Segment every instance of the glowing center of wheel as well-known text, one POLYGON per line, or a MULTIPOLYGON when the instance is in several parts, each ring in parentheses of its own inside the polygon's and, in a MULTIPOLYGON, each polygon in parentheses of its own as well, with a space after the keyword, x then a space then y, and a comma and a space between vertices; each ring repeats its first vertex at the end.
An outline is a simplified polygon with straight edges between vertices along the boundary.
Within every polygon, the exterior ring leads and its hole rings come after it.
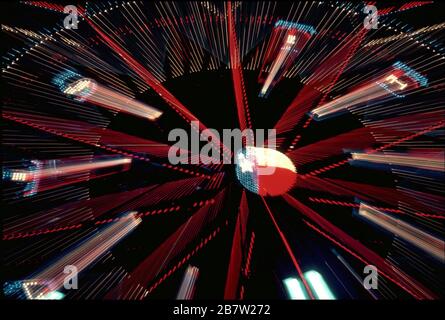
POLYGON ((247 147, 238 151, 236 155, 236 174, 239 181, 247 190, 263 196, 276 196, 286 193, 295 183, 297 175, 296 168, 290 159, 282 153, 273 149, 251 147, 247 147))

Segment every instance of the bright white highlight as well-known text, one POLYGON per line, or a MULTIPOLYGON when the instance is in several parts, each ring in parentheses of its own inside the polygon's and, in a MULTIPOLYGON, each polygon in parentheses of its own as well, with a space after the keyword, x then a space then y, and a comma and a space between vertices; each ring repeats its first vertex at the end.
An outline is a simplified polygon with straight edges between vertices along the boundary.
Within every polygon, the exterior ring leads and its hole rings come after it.
POLYGON ((304 277, 305 277, 316 298, 320 300, 335 300, 335 297, 328 286, 324 279, 319 272, 312 270, 305 273, 304 272, 304 277))
MULTIPOLYGON (((334 300, 336 299, 334 295, 323 278, 320 273, 314 270, 311 270, 304 273, 303 275, 307 282, 314 295, 317 300, 334 300)), ((289 296, 290 300, 308 300, 309 296, 301 281, 293 277, 284 279, 283 281, 289 296)))
POLYGON ((288 293, 290 299, 293 300, 307 300, 308 298, 302 285, 298 279, 294 278, 288 278, 284 280, 283 281, 285 286, 288 293))

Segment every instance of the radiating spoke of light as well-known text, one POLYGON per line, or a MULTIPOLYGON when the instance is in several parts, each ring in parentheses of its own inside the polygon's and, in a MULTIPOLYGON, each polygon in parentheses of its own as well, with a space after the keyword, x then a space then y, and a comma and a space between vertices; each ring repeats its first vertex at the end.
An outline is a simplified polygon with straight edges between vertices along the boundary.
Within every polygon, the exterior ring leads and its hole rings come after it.
POLYGON ((408 242, 414 246, 426 252, 442 262, 445 262, 445 246, 444 241, 439 239, 400 219, 391 216, 371 206, 361 202, 358 212, 359 216, 408 242))

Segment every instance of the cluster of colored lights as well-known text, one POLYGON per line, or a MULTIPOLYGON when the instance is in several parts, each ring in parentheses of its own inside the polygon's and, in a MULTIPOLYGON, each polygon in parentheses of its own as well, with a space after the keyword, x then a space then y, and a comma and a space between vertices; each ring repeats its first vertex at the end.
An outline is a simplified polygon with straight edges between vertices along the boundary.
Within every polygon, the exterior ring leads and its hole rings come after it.
POLYGON ((402 95, 395 93, 395 91, 389 88, 389 87, 386 83, 376 82, 378 85, 390 93, 395 97, 399 98, 403 98, 406 96, 402 95))
POLYGON ((408 85, 407 83, 399 79, 400 78, 393 74, 388 75, 384 80, 386 82, 381 82, 377 81, 376 83, 381 87, 390 93, 394 96, 398 98, 402 98, 406 96, 399 94, 396 93, 394 89, 390 88, 388 84, 395 84, 399 86, 398 91, 401 91, 405 89, 408 85))
POLYGON ((288 29, 297 29, 303 32, 306 32, 310 34, 310 35, 314 35, 316 32, 316 31, 313 27, 309 25, 291 22, 286 21, 282 20, 278 20, 275 24, 276 29, 277 28, 280 27, 288 29))
POLYGON ((247 148, 242 150, 237 154, 238 160, 238 165, 236 165, 236 174, 238 179, 245 188, 251 192, 258 193, 259 189, 258 188, 257 178, 253 171, 253 167, 254 163, 252 161, 254 156, 250 150, 247 148))
POLYGON ((71 80, 76 80, 82 78, 80 77, 82 76, 77 73, 70 70, 65 70, 65 71, 57 75, 53 78, 52 83, 58 87, 60 91, 65 92, 68 86, 68 81, 71 80))
POLYGON ((32 179, 26 186, 24 190, 24 195, 25 197, 33 195, 37 193, 39 183, 40 179, 38 173, 41 169, 42 166, 40 161, 36 160, 31 161, 33 165, 30 169, 30 173, 31 173, 33 178, 32 179))
POLYGON ((30 289, 31 286, 45 287, 47 285, 41 281, 28 281, 26 282, 18 280, 19 281, 7 282, 4 285, 3 292, 5 296, 12 297, 10 296, 15 296, 20 299, 41 300, 60 300, 64 298, 65 294, 55 290, 46 292, 42 292, 35 296, 30 289))
POLYGON ((376 208, 361 202, 357 214, 361 218, 367 222, 374 225, 399 238, 437 259, 443 263, 445 262, 444 250, 445 244, 441 239, 422 230, 417 227, 394 216, 379 210, 376 208))
POLYGON ((10 296, 14 295, 18 293, 21 293, 22 289, 22 282, 20 281, 15 281, 11 282, 5 282, 3 286, 3 292, 5 296, 10 296))
POLYGON ((405 64, 399 61, 397 61, 397 62, 393 64, 393 67, 399 70, 402 70, 407 76, 411 78, 422 86, 426 87, 428 84, 428 79, 417 72, 405 64))
POLYGON ((291 50, 293 52, 298 53, 298 50, 292 47, 295 45, 296 41, 296 36, 294 35, 288 35, 287 40, 286 38, 285 46, 284 46, 279 50, 284 50, 289 51, 291 50))
POLYGON ((2 25, 1 28, 2 30, 15 33, 17 34, 21 34, 20 33, 28 37, 31 37, 35 39, 42 40, 44 39, 44 37, 32 31, 17 27, 10 27, 6 25, 2 25))
POLYGON ((5 170, 3 173, 2 178, 3 176, 3 180, 7 180, 23 182, 27 180, 27 173, 20 171, 16 171, 5 170))
POLYGON ((56 290, 51 291, 43 290, 38 290, 42 292, 39 292, 35 297, 32 293, 29 288, 31 286, 41 286, 45 287, 46 285, 47 284, 40 282, 42 281, 28 281, 22 283, 22 287, 28 299, 33 300, 60 300, 64 298, 65 296, 64 294, 56 290))
POLYGON ((38 171, 41 166, 40 161, 36 160, 32 160, 28 170, 16 170, 4 169, 2 175, 2 179, 6 181, 21 182, 26 182, 26 187, 25 185, 24 190, 23 196, 28 196, 32 195, 36 193, 39 181, 38 171))
MULTIPOLYGON (((445 28, 445 23, 436 24, 431 26, 424 27, 413 32, 408 33, 402 32, 399 34, 392 36, 380 39, 376 39, 371 41, 364 45, 364 47, 368 47, 376 45, 384 44, 389 42, 403 39, 407 38, 411 40, 415 40, 418 44, 422 38, 418 38, 414 37, 422 34, 431 32, 445 28)), ((427 43, 426 48, 428 49, 432 49, 433 52, 436 52, 437 45, 434 44, 434 41, 423 41, 424 39, 421 41, 427 43)), ((395 27, 394 29, 396 32, 397 30, 395 27)))
POLYGON ((22 287, 25 293, 27 298, 32 300, 33 299, 41 299, 44 297, 44 293, 43 292, 39 293, 35 298, 34 296, 29 288, 29 287, 34 286, 45 286, 45 284, 40 282, 41 281, 25 281, 22 283, 22 287))
POLYGON ((82 101, 93 92, 94 92, 97 86, 96 82, 94 80, 87 78, 83 78, 79 80, 78 80, 67 86, 66 87, 62 92, 68 95, 74 95, 76 98, 76 100, 82 101))

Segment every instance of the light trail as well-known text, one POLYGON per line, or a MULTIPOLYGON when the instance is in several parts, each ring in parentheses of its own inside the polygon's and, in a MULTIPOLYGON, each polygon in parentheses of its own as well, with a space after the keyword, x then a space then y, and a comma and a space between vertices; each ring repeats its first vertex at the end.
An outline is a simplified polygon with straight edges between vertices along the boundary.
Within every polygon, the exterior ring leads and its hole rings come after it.
POLYGON ((322 105, 311 111, 310 114, 315 120, 321 120, 359 105, 372 101, 390 97, 394 97, 401 98, 405 97, 404 93, 410 90, 413 90, 421 86, 426 86, 428 82, 426 78, 422 76, 412 69, 401 62, 396 62, 388 73, 384 76, 368 84, 356 89, 349 93, 322 105))
POLYGON ((308 226, 336 244, 362 262, 367 265, 372 264, 378 268, 379 273, 396 284, 416 298, 420 300, 427 299, 434 299, 436 296, 431 291, 411 277, 406 274, 401 270, 384 259, 357 240, 352 237, 310 208, 306 206, 298 200, 288 194, 284 194, 283 199, 314 223, 306 222, 308 226), (312 224, 316 223, 319 227, 312 224))
POLYGON ((247 249, 247 244, 246 233, 249 214, 249 210, 245 191, 243 191, 240 202, 239 209, 234 232, 233 237, 231 250, 224 292, 224 299, 230 300, 240 298, 237 295, 239 285, 242 272, 242 267, 243 257, 246 257, 247 252, 246 267, 244 277, 248 277, 247 271, 248 267, 247 265, 250 261, 251 248, 247 249))
POLYGON ((227 25, 229 41, 229 50, 230 64, 232 77, 239 122, 241 130, 252 127, 249 111, 248 103, 245 90, 244 80, 242 66, 238 44, 234 14, 235 9, 232 5, 231 1, 227 1, 227 25))
POLYGON ((3 172, 3 180, 10 180, 16 182, 22 182, 27 183, 24 190, 24 196, 29 196, 45 191, 60 187, 64 185, 68 185, 125 171, 129 169, 132 162, 132 158, 118 158, 115 156, 108 156, 106 157, 98 157, 90 159, 58 159, 39 161, 41 160, 32 160, 28 170, 14 170, 5 169, 3 172), (103 172, 104 168, 113 168, 103 172))
MULTIPOLYGON (((407 141, 412 140, 416 138, 436 130, 444 126, 445 125, 445 121, 438 121, 433 125, 424 129, 393 141, 387 143, 368 152, 368 154, 378 152, 390 148, 407 141)), ((315 170, 303 175, 300 175, 303 179, 308 176, 314 176, 349 163, 349 159, 346 159, 319 169, 315 170)))
POLYGON ((416 168, 442 172, 445 170, 445 166, 444 161, 443 154, 438 154, 437 156, 431 155, 432 156, 422 155, 413 155, 401 153, 394 153, 390 154, 380 153, 364 153, 354 152, 351 153, 352 159, 351 161, 353 165, 356 162, 366 162, 380 164, 386 164, 391 165, 412 167, 416 168))
POLYGON ((153 121, 158 119, 163 113, 157 109, 140 102, 108 88, 98 83, 92 79, 86 78, 82 78, 68 85, 62 92, 69 96, 73 96, 80 101, 86 101, 110 109, 130 114, 153 121))
POLYGON ((189 265, 186 270, 178 293, 176 299, 179 300, 191 300, 193 297, 195 289, 195 285, 199 274, 199 270, 197 267, 189 265))
POLYGON ((90 160, 79 161, 67 160, 54 160, 53 162, 49 161, 49 163, 36 171, 31 173, 27 171, 12 171, 12 177, 16 176, 23 177, 27 177, 23 180, 17 179, 18 180, 10 179, 16 181, 25 181, 29 182, 33 179, 32 176, 37 176, 41 179, 49 178, 54 176, 61 177, 69 175, 78 173, 87 172, 103 168, 117 166, 126 164, 130 164, 133 160, 130 158, 125 158, 121 159, 99 160, 90 161, 90 160), (59 162, 59 165, 55 164, 59 162), (71 164, 68 162, 72 162, 71 164))
POLYGON ((279 42, 283 43, 278 50, 267 49, 268 55, 265 60, 262 70, 266 70, 268 65, 270 64, 270 70, 265 80, 263 80, 265 71, 259 75, 260 81, 264 82, 258 97, 267 97, 273 87, 283 76, 289 69, 312 35, 316 33, 313 27, 311 26, 279 20, 276 22, 270 43, 279 42), (268 61, 274 59, 271 57, 276 57, 272 62, 268 61))
POLYGON ((141 221, 141 218, 135 218, 135 213, 125 214, 125 218, 121 219, 104 229, 94 233, 90 238, 64 255, 55 262, 41 271, 31 276, 27 279, 23 280, 22 284, 28 299, 40 299, 48 294, 57 290, 63 286, 67 275, 64 271, 65 266, 75 266, 79 273, 88 267, 138 226, 141 221), (38 287, 35 289, 32 287, 38 287))
POLYGON ((362 202, 357 213, 362 218, 380 227, 396 236, 401 238, 416 247, 426 252, 443 263, 445 262, 445 246, 444 241, 435 237, 400 219, 396 218, 362 202))

